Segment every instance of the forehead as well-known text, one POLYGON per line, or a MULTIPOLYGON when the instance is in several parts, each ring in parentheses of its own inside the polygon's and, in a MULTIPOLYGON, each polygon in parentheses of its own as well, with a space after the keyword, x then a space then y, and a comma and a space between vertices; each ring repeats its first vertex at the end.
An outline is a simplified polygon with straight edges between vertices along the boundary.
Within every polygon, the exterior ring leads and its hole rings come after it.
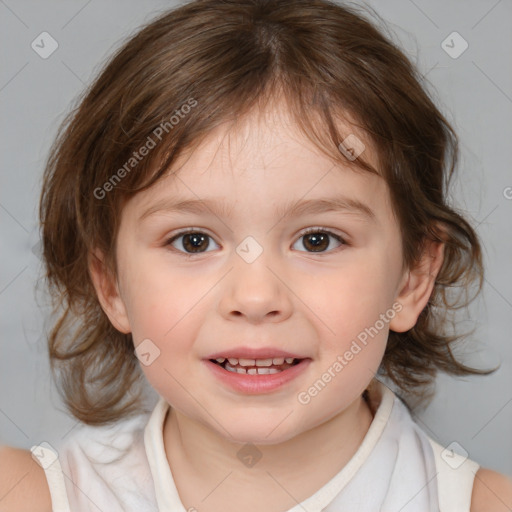
MULTIPOLYGON (((347 169, 359 169, 342 156, 338 148, 332 143, 328 143, 332 156, 323 153, 321 148, 312 142, 301 129, 297 121, 283 103, 279 102, 272 107, 262 110, 254 109, 240 120, 223 123, 210 133, 208 137, 199 145, 199 151, 188 152, 175 162, 173 169, 177 170, 186 164, 187 159, 200 160, 203 166, 208 161, 216 170, 237 171, 264 170, 270 167, 284 167, 293 157, 292 152, 297 155, 296 160, 307 158, 308 160, 321 158, 320 164, 329 163, 347 169)), ((350 115, 345 112, 346 122, 337 121, 340 132, 345 134, 344 140, 357 140, 363 150, 362 156, 377 169, 379 168, 373 143, 363 131, 356 127, 350 115)), ((325 132, 326 128, 320 125, 318 131, 325 132)))
MULTIPOLYGON (((172 201, 172 198, 199 200, 213 199, 223 201, 223 210, 228 211, 227 203, 245 208, 268 205, 278 208, 285 203, 289 204, 300 199, 313 199, 338 196, 351 199, 355 202, 369 202, 386 209, 389 202, 386 183, 381 177, 356 168, 342 157, 337 161, 321 151, 301 130, 285 108, 275 108, 262 111, 256 111, 239 122, 220 125, 199 144, 176 160, 167 175, 149 189, 136 195, 130 202, 130 210, 136 209, 139 217, 157 204, 172 201)), ((346 124, 341 128, 343 133, 356 135, 365 145, 364 156, 369 163, 378 169, 378 164, 372 144, 360 131, 356 131, 351 125, 346 124)))

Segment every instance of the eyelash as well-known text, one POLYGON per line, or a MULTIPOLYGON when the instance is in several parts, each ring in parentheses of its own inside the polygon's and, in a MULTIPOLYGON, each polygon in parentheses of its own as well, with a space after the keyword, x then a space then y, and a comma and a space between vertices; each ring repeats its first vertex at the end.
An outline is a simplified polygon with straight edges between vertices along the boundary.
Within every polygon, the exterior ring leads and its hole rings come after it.
MULTIPOLYGON (((328 254, 340 249, 344 246, 350 245, 339 235, 334 233, 327 228, 319 227, 308 228, 299 235, 298 239, 313 233, 322 233, 327 234, 342 244, 341 246, 329 251, 321 251, 317 252, 311 251, 299 251, 302 252, 306 252, 310 254, 328 254)), ((171 246, 174 241, 183 236, 191 233, 205 235, 210 238, 213 238, 199 228, 189 228, 175 234, 165 242, 164 246, 171 246)), ((172 250, 176 251, 184 256, 189 258, 207 253, 208 251, 193 253, 188 253, 180 250, 173 247, 172 250)))

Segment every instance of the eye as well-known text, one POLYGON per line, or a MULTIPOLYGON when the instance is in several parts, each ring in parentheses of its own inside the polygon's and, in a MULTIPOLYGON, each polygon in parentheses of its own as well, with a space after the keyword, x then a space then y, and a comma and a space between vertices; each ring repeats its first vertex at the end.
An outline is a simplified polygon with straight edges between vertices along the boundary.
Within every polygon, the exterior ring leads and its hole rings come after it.
POLYGON ((164 245, 171 245, 187 255, 191 255, 199 253, 210 252, 205 250, 210 246, 209 240, 213 240, 209 235, 195 229, 190 229, 180 233, 170 238, 164 245), (181 245, 182 248, 176 247, 175 242, 180 242, 176 245, 181 245))
MULTIPOLYGON (((210 245, 209 240, 214 240, 209 235, 194 228, 177 234, 166 241, 165 246, 170 245, 187 256, 208 252, 210 245)), ((331 244, 331 238, 340 244, 337 246, 348 245, 340 236, 324 228, 318 227, 315 228, 310 228, 301 234, 300 239, 303 239, 302 246, 309 252, 327 252, 331 244)))
POLYGON ((330 237, 334 238, 340 245, 338 247, 342 245, 348 245, 341 237, 326 229, 317 227, 318 228, 310 228, 301 234, 300 239, 302 239, 302 246, 308 250, 308 252, 326 252, 326 250, 330 245, 330 237))

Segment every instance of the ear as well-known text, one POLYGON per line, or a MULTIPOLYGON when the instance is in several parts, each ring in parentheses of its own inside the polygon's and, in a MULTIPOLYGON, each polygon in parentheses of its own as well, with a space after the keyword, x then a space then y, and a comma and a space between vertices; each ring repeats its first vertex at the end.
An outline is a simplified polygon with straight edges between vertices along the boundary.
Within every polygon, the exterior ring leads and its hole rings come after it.
POLYGON ((119 291, 119 287, 116 279, 111 274, 106 267, 103 254, 99 250, 95 250, 89 253, 88 263, 90 275, 100 303, 103 310, 108 317, 113 326, 119 331, 126 334, 131 332, 130 326, 125 305, 119 291))
POLYGON ((444 243, 429 240, 425 242, 425 246, 420 260, 414 269, 410 269, 405 272, 399 287, 399 293, 395 300, 401 304, 402 308, 390 322, 390 330, 397 332, 404 332, 414 327, 420 314, 427 304, 433 290, 436 278, 443 262, 444 254, 444 243))

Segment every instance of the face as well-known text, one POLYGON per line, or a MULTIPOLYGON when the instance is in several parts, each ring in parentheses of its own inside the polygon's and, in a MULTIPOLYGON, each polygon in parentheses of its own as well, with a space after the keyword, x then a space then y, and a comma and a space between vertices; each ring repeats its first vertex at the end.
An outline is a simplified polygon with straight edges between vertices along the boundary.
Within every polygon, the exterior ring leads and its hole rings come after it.
POLYGON ((115 312, 109 315, 118 329, 132 333, 135 346, 145 347, 143 370, 149 382, 176 410, 231 441, 267 444, 288 440, 340 414, 359 398, 380 366, 403 278, 400 230, 392 211, 388 188, 383 178, 364 172, 357 172, 324 156, 296 130, 292 121, 282 115, 268 114, 263 122, 251 119, 236 131, 217 131, 198 149, 179 163, 179 172, 160 180, 156 185, 132 198, 124 208, 117 242, 118 276, 115 312), (283 352, 301 360, 300 364, 281 372, 264 375, 235 375, 208 360, 240 349, 251 360, 252 351, 261 349, 259 354, 283 352), (180 201, 198 201, 194 208, 172 208, 180 201), (338 201, 338 209, 323 209, 321 201, 338 201), (309 208, 290 209, 292 204, 308 201, 309 208))

